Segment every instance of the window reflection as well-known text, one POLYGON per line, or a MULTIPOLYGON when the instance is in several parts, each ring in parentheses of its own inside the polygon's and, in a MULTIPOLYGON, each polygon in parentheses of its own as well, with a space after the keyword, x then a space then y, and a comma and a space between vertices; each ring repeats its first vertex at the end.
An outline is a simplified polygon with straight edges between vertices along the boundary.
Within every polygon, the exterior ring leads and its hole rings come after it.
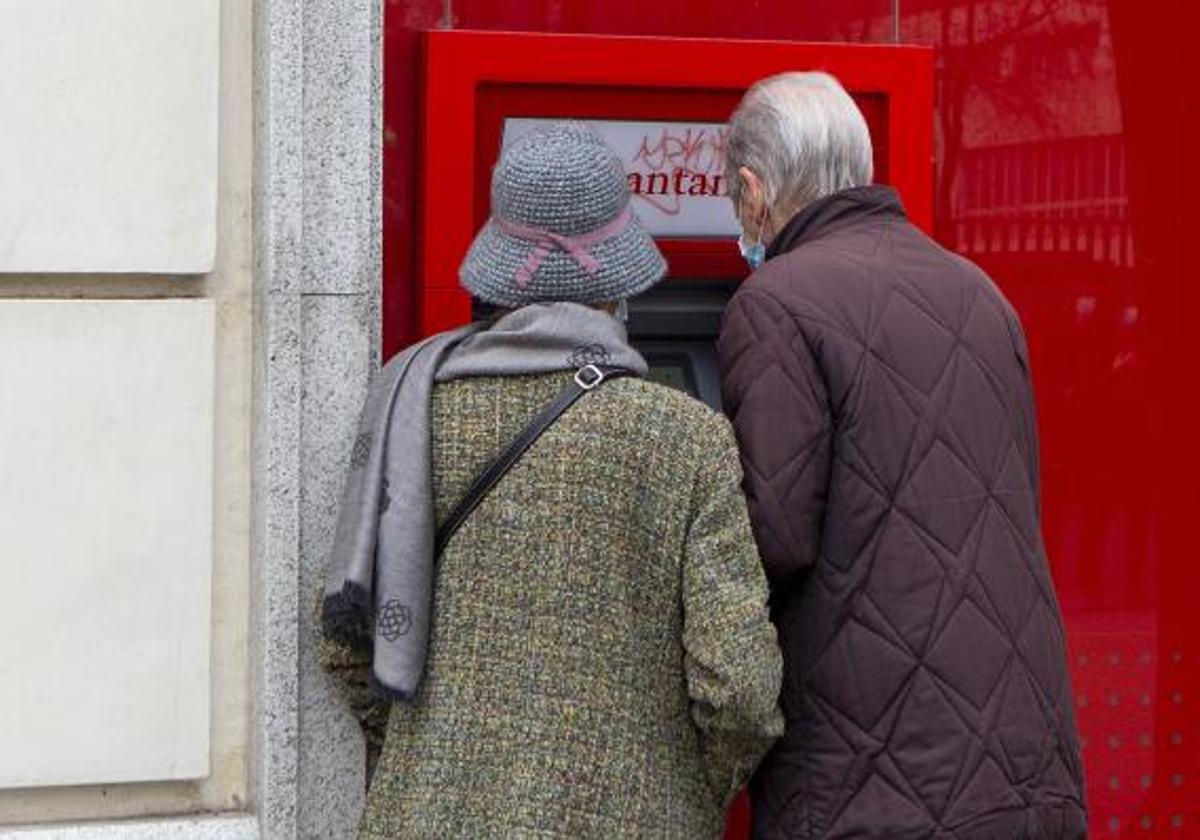
MULTIPOLYGON (((1045 537, 1068 627, 1093 826, 1098 836, 1123 836, 1176 825, 1187 733, 1175 722, 1186 715, 1184 661, 1159 652, 1176 641, 1164 634, 1160 570, 1173 568, 1162 562, 1163 465, 1152 458, 1157 395, 1150 386, 1157 371, 1148 356, 1153 336, 1148 326, 1161 322, 1162 285, 1171 279, 1148 262, 1136 228, 1135 177, 1147 168, 1144 159, 1131 155, 1110 4, 1097 0, 902 0, 902 39, 937 46, 937 236, 943 243, 976 261, 998 282, 1020 311, 1032 351, 1042 438, 1045 537)), ((1143 216, 1162 210, 1141 205, 1143 216)))

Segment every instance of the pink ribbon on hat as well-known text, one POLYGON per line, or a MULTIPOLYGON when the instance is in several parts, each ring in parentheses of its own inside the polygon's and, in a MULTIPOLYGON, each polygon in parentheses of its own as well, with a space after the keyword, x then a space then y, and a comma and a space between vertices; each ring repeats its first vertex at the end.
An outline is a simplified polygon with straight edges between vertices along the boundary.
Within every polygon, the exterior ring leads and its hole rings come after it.
POLYGON ((591 276, 601 268, 600 263, 588 250, 621 232, 628 225, 633 213, 632 208, 628 203, 623 210, 611 221, 596 229, 579 235, 563 235, 548 230, 526 226, 500 218, 494 220, 498 229, 507 235, 534 243, 536 247, 514 273, 514 281, 519 288, 524 289, 530 285, 534 274, 552 250, 557 249, 567 253, 591 276))

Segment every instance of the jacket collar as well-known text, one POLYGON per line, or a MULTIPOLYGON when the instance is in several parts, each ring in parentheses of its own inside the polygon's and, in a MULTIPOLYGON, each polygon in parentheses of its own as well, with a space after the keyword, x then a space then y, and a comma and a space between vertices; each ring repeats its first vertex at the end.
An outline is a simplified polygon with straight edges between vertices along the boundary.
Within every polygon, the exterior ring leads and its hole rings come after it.
POLYGON ((871 185, 843 190, 813 202, 802 209, 791 219, 769 244, 766 255, 768 259, 782 253, 789 252, 804 243, 812 240, 846 224, 872 217, 890 216, 903 218, 905 214, 899 197, 891 187, 879 185, 871 185))

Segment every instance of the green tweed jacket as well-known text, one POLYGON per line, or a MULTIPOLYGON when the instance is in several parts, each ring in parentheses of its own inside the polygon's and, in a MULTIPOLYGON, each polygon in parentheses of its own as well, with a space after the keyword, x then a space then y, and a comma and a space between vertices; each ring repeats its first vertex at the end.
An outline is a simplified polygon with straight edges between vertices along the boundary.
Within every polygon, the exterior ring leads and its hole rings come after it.
MULTIPOLYGON (((359 837, 372 840, 400 838, 715 838, 721 835, 725 808, 783 729, 777 703, 783 666, 765 606, 767 591, 741 490, 738 452, 725 419, 681 393, 648 382, 623 378, 607 383, 572 407, 511 470, 454 537, 439 562, 427 672, 413 705, 387 705, 367 694, 367 658, 323 641, 320 658, 341 683, 378 754, 359 837)), ((459 380, 435 388, 433 445, 436 511, 444 519, 474 477, 564 385, 566 374, 459 380)))

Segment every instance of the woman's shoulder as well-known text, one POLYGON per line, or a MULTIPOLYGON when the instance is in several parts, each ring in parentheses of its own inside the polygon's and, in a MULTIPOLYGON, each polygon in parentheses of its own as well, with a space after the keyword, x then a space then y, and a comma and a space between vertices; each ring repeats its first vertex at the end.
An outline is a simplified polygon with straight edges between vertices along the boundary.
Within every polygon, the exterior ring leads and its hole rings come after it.
POLYGON ((706 448, 732 442, 732 431, 725 417, 694 397, 680 390, 645 379, 626 377, 609 383, 602 388, 607 392, 607 398, 596 403, 601 410, 633 416, 643 425, 649 437, 658 438, 666 436, 685 442, 689 440, 706 448))

